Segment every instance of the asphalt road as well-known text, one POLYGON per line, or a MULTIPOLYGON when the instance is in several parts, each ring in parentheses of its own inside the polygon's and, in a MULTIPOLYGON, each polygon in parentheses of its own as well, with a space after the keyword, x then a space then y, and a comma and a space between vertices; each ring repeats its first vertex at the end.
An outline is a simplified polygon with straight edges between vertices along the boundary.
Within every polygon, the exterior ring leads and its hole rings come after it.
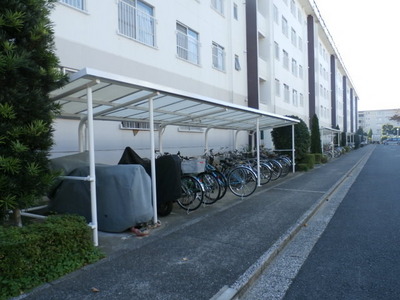
POLYGON ((283 299, 400 299, 400 172, 400 146, 385 146, 381 145, 376 148, 336 212, 331 222, 313 250, 283 299))

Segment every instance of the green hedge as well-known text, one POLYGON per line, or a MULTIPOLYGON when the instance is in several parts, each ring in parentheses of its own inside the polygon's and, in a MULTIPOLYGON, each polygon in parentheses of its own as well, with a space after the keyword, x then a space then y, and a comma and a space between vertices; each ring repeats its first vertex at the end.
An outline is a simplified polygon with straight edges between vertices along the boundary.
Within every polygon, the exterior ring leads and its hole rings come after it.
POLYGON ((307 153, 309 154, 306 154, 301 162, 302 163, 306 164, 310 170, 311 169, 314 168, 315 162, 315 158, 314 154, 313 154, 307 153))
POLYGON ((69 216, 50 216, 43 222, 34 223, 24 227, 0 227, 0 265, 1 275, 0 280, 1 300, 18 295, 41 284, 54 280, 85 265, 92 263, 103 257, 103 255, 93 244, 91 230, 86 223, 83 217, 67 215, 69 216))
POLYGON ((315 153, 313 154, 314 156, 316 165, 317 164, 321 164, 322 162, 322 156, 324 156, 320 153, 315 153))
POLYGON ((298 163, 300 164, 296 164, 296 170, 299 171, 303 171, 305 172, 309 170, 309 168, 307 164, 303 163, 298 163))

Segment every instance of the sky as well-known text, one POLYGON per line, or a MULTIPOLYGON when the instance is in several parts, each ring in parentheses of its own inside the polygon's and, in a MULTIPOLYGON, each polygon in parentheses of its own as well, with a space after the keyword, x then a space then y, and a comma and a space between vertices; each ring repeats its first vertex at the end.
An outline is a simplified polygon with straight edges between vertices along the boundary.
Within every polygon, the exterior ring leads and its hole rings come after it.
POLYGON ((400 0, 314 0, 332 37, 357 93, 359 97, 358 110, 399 109, 400 107, 400 0))

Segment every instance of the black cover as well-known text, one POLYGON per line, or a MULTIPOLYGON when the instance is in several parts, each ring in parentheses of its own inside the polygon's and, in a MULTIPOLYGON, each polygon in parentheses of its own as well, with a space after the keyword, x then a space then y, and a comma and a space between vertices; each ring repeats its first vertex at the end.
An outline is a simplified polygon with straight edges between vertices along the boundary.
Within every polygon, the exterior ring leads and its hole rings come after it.
MULTIPOLYGON (((173 202, 181 196, 181 159, 176 155, 165 155, 156 159, 156 174, 157 196, 157 202, 160 203, 169 202, 173 202)), ((148 174, 151 175, 151 165, 149 160, 142 159, 134 150, 129 147, 126 147, 122 156, 118 164, 139 164, 143 166, 148 174)))

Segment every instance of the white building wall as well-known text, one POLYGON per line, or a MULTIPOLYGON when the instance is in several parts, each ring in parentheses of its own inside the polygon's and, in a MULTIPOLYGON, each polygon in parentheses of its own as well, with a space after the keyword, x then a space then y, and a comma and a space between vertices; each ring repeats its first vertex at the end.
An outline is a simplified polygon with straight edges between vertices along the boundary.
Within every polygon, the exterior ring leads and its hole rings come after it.
POLYGON ((316 108, 315 110, 318 117, 320 126, 331 128, 331 112, 332 108, 331 101, 331 93, 330 60, 330 54, 328 48, 324 41, 321 30, 318 30, 318 36, 316 44, 315 60, 316 96, 316 108))
POLYGON ((344 122, 343 95, 343 80, 344 72, 337 68, 336 71, 336 112, 337 124, 335 125, 339 125, 339 130, 343 130, 344 126, 344 122))
POLYGON ((270 45, 271 49, 271 59, 269 65, 271 83, 270 101, 266 103, 261 103, 263 108, 268 111, 284 115, 296 115, 307 123, 308 117, 308 84, 307 37, 307 32, 306 15, 303 9, 297 1, 287 1, 275 0, 270 2, 269 11, 270 9, 271 39, 270 45))
MULTIPOLYGON (((82 11, 58 2, 50 18, 54 21, 56 53, 60 60, 61 66, 77 70, 88 67, 162 85, 171 88, 241 105, 247 105, 246 61, 245 6, 241 1, 232 0, 224 1, 223 14, 211 8, 210 1, 199 1, 177 0, 172 1, 156 0, 149 0, 145 2, 154 8, 156 35, 154 46, 150 46, 120 34, 118 28, 118 0, 108 1, 85 0, 86 10, 82 11), (199 50, 200 64, 194 64, 179 58, 177 54, 176 22, 178 22, 198 33, 200 46, 199 50), (212 66, 212 42, 217 43, 223 47, 225 54, 225 69, 221 71, 212 66), (240 69, 235 70, 235 56, 239 57, 240 69)), ((96 137, 95 142, 96 153, 100 162, 115 163, 126 146, 130 146, 144 156, 148 158, 149 132, 141 131, 135 134, 129 130, 119 130, 119 122, 97 122, 95 130, 96 137)), ((180 150, 183 155, 201 155, 204 150, 204 132, 184 132, 172 126, 166 129, 163 135, 163 148, 165 152, 175 153, 180 150)), ((77 141, 73 143, 70 135, 77 139, 77 122, 65 120, 57 120, 53 156, 59 156, 78 151, 77 141)), ((217 149, 224 146, 234 147, 234 133, 230 132, 211 130, 209 134, 209 147, 217 149)), ((244 145, 247 141, 247 135, 240 133, 237 145, 244 145)))

